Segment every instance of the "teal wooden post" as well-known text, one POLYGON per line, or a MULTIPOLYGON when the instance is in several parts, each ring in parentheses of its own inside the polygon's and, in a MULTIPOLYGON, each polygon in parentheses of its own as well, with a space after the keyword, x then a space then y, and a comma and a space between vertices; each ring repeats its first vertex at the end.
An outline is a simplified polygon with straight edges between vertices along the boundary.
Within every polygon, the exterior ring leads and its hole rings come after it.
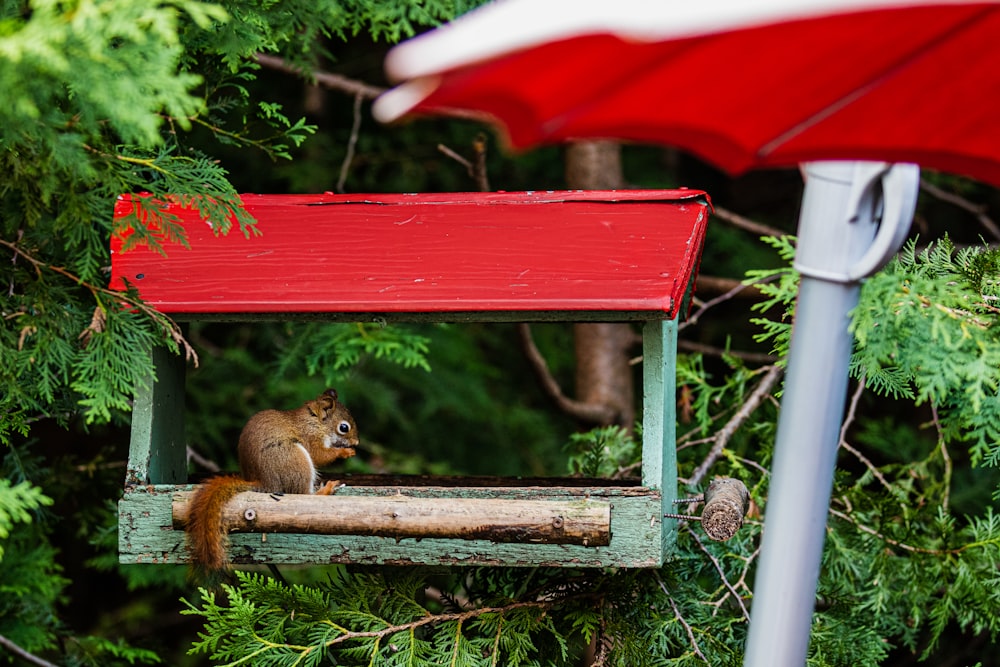
POLYGON ((677 324, 676 320, 655 320, 646 322, 643 329, 643 434, 642 471, 643 485, 661 491, 662 504, 660 520, 662 532, 661 538, 665 556, 675 543, 676 521, 662 518, 663 513, 673 512, 673 502, 677 496, 676 452, 676 418, 675 407, 677 324))
POLYGON ((151 350, 155 371, 155 378, 151 378, 147 387, 138 389, 133 407, 130 452, 125 486, 153 484, 181 484, 187 482, 187 471, 184 414, 185 380, 185 360, 159 346, 151 350))

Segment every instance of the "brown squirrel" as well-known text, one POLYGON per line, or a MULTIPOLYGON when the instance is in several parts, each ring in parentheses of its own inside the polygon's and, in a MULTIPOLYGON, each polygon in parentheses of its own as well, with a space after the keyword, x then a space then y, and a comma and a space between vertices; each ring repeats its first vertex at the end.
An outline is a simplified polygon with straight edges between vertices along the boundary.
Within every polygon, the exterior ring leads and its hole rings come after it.
POLYGON ((252 416, 241 432, 238 448, 241 475, 228 475, 211 478, 197 489, 190 501, 186 530, 192 563, 208 572, 219 571, 227 566, 227 535, 222 522, 222 513, 226 504, 238 494, 247 491, 256 491, 278 494, 288 493, 330 495, 338 487, 339 482, 329 481, 317 490, 319 478, 317 468, 337 460, 354 456, 359 442, 355 422, 347 408, 339 402, 335 389, 329 389, 297 409, 284 411, 264 410, 252 416))

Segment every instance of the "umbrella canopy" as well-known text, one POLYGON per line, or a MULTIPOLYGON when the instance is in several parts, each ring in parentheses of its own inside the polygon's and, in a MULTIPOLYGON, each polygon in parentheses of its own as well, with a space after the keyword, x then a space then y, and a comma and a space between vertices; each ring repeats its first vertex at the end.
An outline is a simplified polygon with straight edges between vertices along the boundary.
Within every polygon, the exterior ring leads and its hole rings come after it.
POLYGON ((997 125, 992 99, 1000 95, 1000 4, 992 2, 849 0, 786 0, 689 2, 550 0, 546 2, 504 2, 482 8, 445 27, 397 46, 385 61, 390 79, 406 82, 377 100, 373 112, 385 122, 410 112, 441 113, 453 108, 479 112, 498 122, 512 146, 520 148, 578 138, 607 137, 668 144, 684 148, 735 174, 753 167, 788 166, 819 158, 914 162, 1000 185, 1000 130, 983 132, 997 125))
POLYGON ((373 112, 387 122, 409 113, 477 112, 501 125, 514 148, 583 138, 616 138, 676 145, 736 174, 750 168, 808 163, 795 266, 802 275, 781 409, 745 662, 748 667, 800 667, 805 661, 847 383, 852 340, 848 331, 849 311, 857 304, 861 281, 898 249, 913 216, 919 172, 912 162, 1000 184, 1000 124, 994 120, 1000 93, 1000 1, 887 0, 703 0, 678 4, 654 0, 509 0, 489 5, 439 29, 396 47, 387 57, 387 72, 402 84, 377 100, 373 112))

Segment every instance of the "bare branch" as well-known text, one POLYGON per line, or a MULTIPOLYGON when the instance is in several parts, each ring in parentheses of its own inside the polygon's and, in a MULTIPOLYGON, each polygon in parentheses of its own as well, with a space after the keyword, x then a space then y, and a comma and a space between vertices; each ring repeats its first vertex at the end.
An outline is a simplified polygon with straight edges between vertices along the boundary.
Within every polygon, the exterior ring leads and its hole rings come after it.
POLYGON ((852 524, 862 531, 878 538, 891 545, 910 552, 937 555, 948 555, 960 553, 964 548, 941 550, 930 549, 912 546, 890 538, 874 529, 861 523, 847 513, 841 512, 831 507, 829 513, 852 524))
POLYGON ((352 130, 348 141, 347 148, 336 186, 336 192, 343 194, 345 184, 351 163, 354 157, 356 146, 358 140, 361 122, 361 105, 364 98, 359 92, 354 98, 352 130))
POLYGON ((944 495, 942 501, 942 507, 947 510, 950 502, 950 491, 952 475, 952 461, 947 448, 946 442, 940 422, 936 405, 932 400, 931 405, 933 423, 937 433, 939 446, 945 466, 944 495))
POLYGON ((713 556, 689 524, 685 524, 684 528, 687 531, 710 560, 720 576, 724 586, 736 601, 740 607, 745 618, 749 623, 750 619, 749 612, 744 603, 742 597, 728 580, 720 562, 713 556))
POLYGON ((692 341, 680 339, 678 342, 678 348, 685 351, 699 353, 716 357, 720 357, 727 355, 752 363, 772 364, 779 358, 774 355, 736 350, 728 350, 692 341))
POLYGON ((692 475, 685 483, 696 486, 705 476, 710 468, 722 454, 726 445, 736 431, 767 397, 783 373, 784 369, 776 365, 770 368, 742 406, 715 436, 713 446, 705 460, 697 467, 692 475))
POLYGON ((849 444, 846 440, 846 433, 853 422, 855 418, 858 403, 866 387, 864 378, 862 378, 857 387, 851 399, 846 417, 843 423, 840 434, 839 446, 854 455, 891 494, 894 488, 886 479, 878 468, 865 456, 858 450, 849 444))
POLYGON ((486 165, 486 155, 487 141, 485 133, 478 133, 472 143, 474 160, 468 159, 444 144, 437 144, 437 150, 460 164, 465 168, 468 175, 476 184, 477 191, 488 192, 490 188, 486 165))
POLYGON ((473 148, 475 159, 473 163, 472 175, 480 192, 488 192, 490 188, 488 177, 486 164, 487 144, 487 139, 485 133, 478 133, 473 142, 473 148))
MULTIPOLYGON (((279 57, 261 53, 257 53, 256 58, 257 62, 265 67, 308 79, 327 89, 355 96, 359 95, 368 100, 373 99, 388 91, 388 88, 370 84, 341 75, 317 69, 306 72, 279 57)), ((464 109, 441 108, 437 111, 442 115, 481 122, 489 122, 489 117, 485 114, 464 109)))
POLYGON ((563 392, 557 381, 552 375, 544 358, 533 341, 529 325, 525 323, 520 323, 517 328, 523 351, 544 391, 556 404, 559 408, 569 415, 586 422, 602 424, 612 423, 617 416, 614 409, 606 405, 590 404, 568 398, 563 392))
POLYGON ((464 166, 470 178, 474 178, 474 169, 473 165, 470 161, 460 154, 443 144, 438 144, 436 149, 440 152, 464 166))
POLYGON ((739 282, 731 287, 721 295, 702 303, 697 310, 688 317, 687 320, 679 325, 678 332, 697 323, 702 315, 712 307, 730 300, 738 294, 750 288, 750 285, 739 282))
POLYGON ((974 203, 954 193, 948 192, 922 178, 920 178, 920 187, 923 191, 940 200, 955 206, 974 215, 981 226, 996 240, 1000 240, 1000 226, 985 214, 986 206, 974 203))
POLYGON ((695 291, 696 295, 702 295, 707 293, 714 294, 721 294, 734 290, 734 296, 743 299, 757 299, 761 297, 760 292, 755 283, 751 284, 746 284, 740 279, 709 275, 705 274, 698 274, 696 281, 696 287, 695 291), (743 287, 739 291, 733 289, 739 286, 743 287))
POLYGON ((774 237, 786 236, 788 233, 776 228, 754 221, 723 208, 715 206, 712 214, 730 225, 759 236, 774 237))
POLYGON ((658 573, 654 575, 661 589, 667 597, 675 616, 684 628, 692 645, 693 652, 707 664, 711 664, 701 651, 699 647, 691 627, 681 614, 674 600, 662 579, 658 573))
POLYGON ((221 468, 217 463, 205 457, 190 445, 186 446, 186 454, 187 460, 191 461, 212 473, 216 473, 220 472, 221 468))
POLYGON ((16 656, 30 663, 39 667, 58 667, 55 664, 41 658, 27 651, 4 636, 0 634, 0 645, 16 656))
POLYGON ((314 70, 310 72, 304 72, 298 68, 293 66, 283 59, 275 56, 260 53, 256 55, 257 62, 268 68, 283 72, 313 79, 318 84, 326 88, 356 96, 360 96, 364 99, 373 99, 384 93, 387 89, 343 76, 321 70, 314 70))

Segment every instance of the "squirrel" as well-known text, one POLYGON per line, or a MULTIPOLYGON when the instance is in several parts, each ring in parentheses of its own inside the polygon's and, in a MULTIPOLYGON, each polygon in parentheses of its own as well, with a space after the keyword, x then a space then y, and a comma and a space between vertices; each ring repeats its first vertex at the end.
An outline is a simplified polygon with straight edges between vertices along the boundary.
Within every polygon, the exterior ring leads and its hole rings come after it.
POLYGON ((227 534, 223 526, 222 515, 225 505, 238 494, 249 490, 277 494, 287 493, 329 495, 339 486, 339 482, 329 481, 317 489, 319 478, 317 468, 354 455, 359 441, 354 420, 347 408, 339 402, 336 390, 328 389, 316 398, 295 409, 284 411, 270 409, 259 412, 252 416, 244 427, 239 438, 238 451, 241 474, 219 476, 209 479, 197 489, 190 501, 186 530, 192 563, 208 572, 219 572, 227 567, 227 534))

